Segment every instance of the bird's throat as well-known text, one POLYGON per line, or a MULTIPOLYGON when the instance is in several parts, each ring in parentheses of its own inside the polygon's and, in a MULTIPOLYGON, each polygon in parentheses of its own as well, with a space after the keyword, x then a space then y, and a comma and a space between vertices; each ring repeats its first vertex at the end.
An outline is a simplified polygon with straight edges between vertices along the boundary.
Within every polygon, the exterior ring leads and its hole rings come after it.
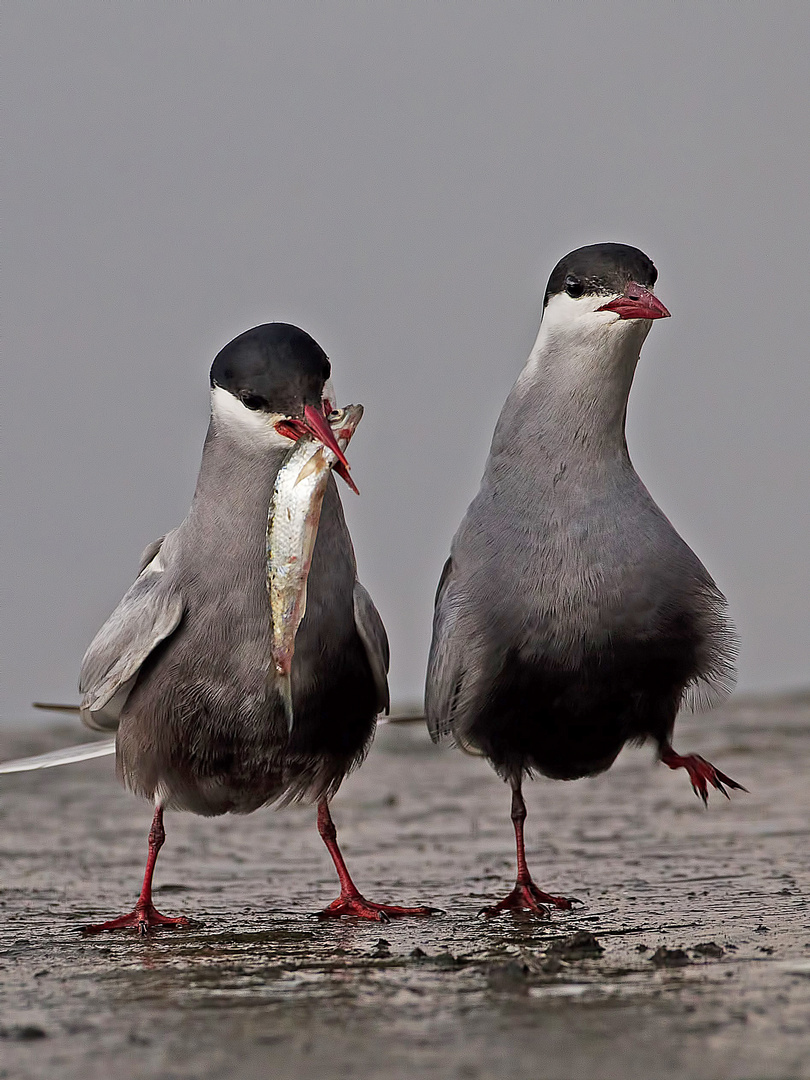
POLYGON ((568 335, 563 339, 540 332, 536 345, 513 391, 518 399, 516 412, 530 437, 575 459, 593 462, 625 452, 625 419, 628 399, 647 325, 626 328, 607 325, 601 334, 568 335))

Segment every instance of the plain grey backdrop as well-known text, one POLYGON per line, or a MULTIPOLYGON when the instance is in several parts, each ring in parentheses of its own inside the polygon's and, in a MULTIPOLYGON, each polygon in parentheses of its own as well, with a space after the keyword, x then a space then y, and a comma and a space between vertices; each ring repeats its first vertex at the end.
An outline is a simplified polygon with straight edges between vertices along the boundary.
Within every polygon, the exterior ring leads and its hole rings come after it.
POLYGON ((33 698, 72 700, 84 646, 131 582, 141 548, 183 518, 192 493, 207 419, 207 369, 214 354, 235 334, 268 319, 297 322, 316 337, 331 356, 340 402, 363 401, 368 411, 350 452, 362 498, 344 494, 362 574, 390 630, 394 703, 420 701, 435 587, 454 530, 478 483, 497 413, 534 340, 546 276, 563 253, 586 242, 619 241, 641 246, 660 267, 658 293, 674 316, 651 330, 630 401, 628 436, 633 461, 654 495, 727 592, 742 639, 741 686, 748 689, 799 686, 810 677, 808 451, 810 292, 810 155, 808 147, 810 5, 805 3, 312 2, 6 0, 4 21, 6 169, 3 380, 4 574, 2 719, 28 716, 33 698))

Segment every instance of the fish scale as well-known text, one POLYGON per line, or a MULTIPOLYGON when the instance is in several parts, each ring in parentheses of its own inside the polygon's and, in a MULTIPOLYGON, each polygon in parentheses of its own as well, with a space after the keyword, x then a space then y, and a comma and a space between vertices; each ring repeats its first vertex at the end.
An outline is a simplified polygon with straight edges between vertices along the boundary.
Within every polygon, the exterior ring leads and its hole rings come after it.
MULTIPOLYGON (((329 476, 338 459, 337 454, 319 441, 303 435, 295 444, 278 472, 268 514, 266 550, 267 558, 267 585, 270 602, 273 634, 272 655, 275 677, 280 689, 289 728, 293 727, 293 711, 290 675, 297 631, 306 611, 306 585, 317 535, 321 510, 329 476)), ((351 405, 333 415, 329 421, 340 449, 345 450, 363 414, 362 405, 351 405)))

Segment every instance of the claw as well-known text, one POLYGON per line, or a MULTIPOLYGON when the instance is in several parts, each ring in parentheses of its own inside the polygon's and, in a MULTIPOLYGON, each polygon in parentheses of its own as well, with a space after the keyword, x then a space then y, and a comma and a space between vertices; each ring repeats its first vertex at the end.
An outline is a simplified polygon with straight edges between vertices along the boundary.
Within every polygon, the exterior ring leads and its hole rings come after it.
POLYGON ((162 914, 149 902, 147 905, 139 905, 130 913, 100 924, 93 924, 82 927, 82 934, 89 935, 119 929, 134 928, 140 936, 146 936, 153 927, 160 926, 183 927, 189 925, 189 920, 185 917, 170 917, 162 914))
POLYGON ((571 910, 573 904, 583 902, 575 898, 554 896, 539 889, 530 879, 528 882, 518 882, 505 899, 493 905, 484 907, 478 912, 478 916, 491 917, 499 915, 506 911, 528 911, 542 918, 550 917, 549 904, 560 910, 571 910))
POLYGON ((683 756, 676 753, 671 746, 666 745, 661 751, 661 759, 670 769, 686 768, 693 789, 696 795, 703 800, 704 806, 708 805, 709 784, 730 800, 730 796, 726 788, 747 792, 747 789, 716 768, 709 762, 699 755, 692 754, 683 756))
POLYGON ((318 917, 324 919, 330 918, 351 917, 367 919, 382 922, 388 922, 393 918, 410 916, 427 917, 445 913, 439 909, 425 906, 413 907, 403 907, 395 905, 379 904, 368 901, 362 896, 352 880, 337 842, 337 833, 329 811, 328 800, 323 798, 318 805, 318 826, 319 832, 330 853, 337 871, 341 887, 340 896, 319 913, 318 917))
POLYGON ((127 914, 100 924, 89 925, 82 928, 83 934, 92 934, 124 928, 133 928, 142 936, 146 936, 151 927, 158 926, 180 927, 189 925, 189 920, 184 917, 171 917, 163 915, 152 904, 152 881, 156 859, 165 839, 162 805, 158 804, 155 809, 148 840, 149 852, 141 892, 133 911, 127 914))
POLYGON ((387 923, 396 918, 411 916, 428 917, 445 913, 440 909, 425 906, 413 907, 404 907, 396 905, 380 904, 368 901, 359 894, 355 896, 341 896, 316 915, 320 919, 352 917, 387 923))

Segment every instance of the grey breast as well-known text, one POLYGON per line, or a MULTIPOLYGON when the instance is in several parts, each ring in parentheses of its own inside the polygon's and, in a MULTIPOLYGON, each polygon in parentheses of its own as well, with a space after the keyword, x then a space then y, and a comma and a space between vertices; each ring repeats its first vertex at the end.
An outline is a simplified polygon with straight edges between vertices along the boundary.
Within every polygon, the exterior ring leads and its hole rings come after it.
POLYGON ((577 452, 575 446, 560 447, 538 435, 533 416, 520 415, 527 403, 513 391, 502 412, 481 487, 457 532, 437 595, 426 691, 427 721, 434 739, 453 733, 462 741, 498 679, 508 655, 575 674, 585 657, 620 640, 642 642, 653 638, 675 613, 684 612, 694 620, 699 647, 690 681, 698 693, 722 687, 733 674, 734 639, 725 616, 725 601, 706 570, 652 499, 633 468, 624 446, 603 457, 577 452))

